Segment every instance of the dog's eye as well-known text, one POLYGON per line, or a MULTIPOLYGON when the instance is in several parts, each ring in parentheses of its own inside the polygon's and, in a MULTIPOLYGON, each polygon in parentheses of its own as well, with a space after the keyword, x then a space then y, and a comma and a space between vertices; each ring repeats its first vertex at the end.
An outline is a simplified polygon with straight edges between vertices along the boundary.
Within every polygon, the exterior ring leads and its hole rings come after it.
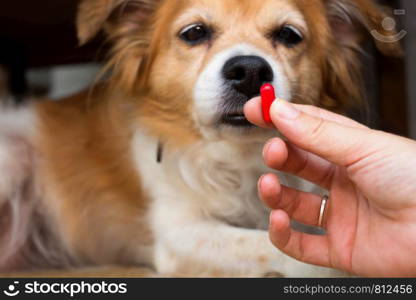
POLYGON ((295 46, 303 41, 303 37, 301 32, 296 28, 290 25, 285 25, 280 29, 275 32, 274 32, 273 36, 274 40, 285 45, 290 48, 295 46))
POLYGON ((181 39, 191 45, 196 45, 200 44, 209 39, 211 34, 210 31, 205 25, 201 24, 195 24, 186 27, 182 29, 179 35, 181 39))

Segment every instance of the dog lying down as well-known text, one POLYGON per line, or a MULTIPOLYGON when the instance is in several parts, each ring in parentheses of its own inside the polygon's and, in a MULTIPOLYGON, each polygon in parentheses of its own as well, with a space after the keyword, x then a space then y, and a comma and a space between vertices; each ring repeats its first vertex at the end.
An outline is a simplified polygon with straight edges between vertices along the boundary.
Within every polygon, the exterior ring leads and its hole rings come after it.
MULTIPOLYGON (((270 243, 267 232, 269 212, 257 197, 257 179, 267 170, 262 160, 262 146, 275 132, 254 127, 243 116, 243 105, 251 98, 258 95, 262 84, 270 82, 277 88, 277 96, 294 102, 314 105, 342 113, 361 103, 360 45, 373 29, 386 36, 394 34, 383 29, 382 21, 388 14, 371 0, 85 0, 79 6, 78 30, 81 43, 85 43, 102 30, 113 45, 105 72, 111 71, 110 78, 87 91, 57 102, 41 101, 17 108, 3 108, 0 118, 1 267, 3 272, 52 268, 77 268, 114 265, 148 266, 163 276, 221 276, 259 277, 271 274, 288 277, 315 277, 340 275, 337 271, 302 264, 281 253, 270 243)), ((400 45, 375 41, 377 48, 385 54, 396 54, 400 45)), ((303 189, 305 183, 289 178, 286 184, 303 189)))

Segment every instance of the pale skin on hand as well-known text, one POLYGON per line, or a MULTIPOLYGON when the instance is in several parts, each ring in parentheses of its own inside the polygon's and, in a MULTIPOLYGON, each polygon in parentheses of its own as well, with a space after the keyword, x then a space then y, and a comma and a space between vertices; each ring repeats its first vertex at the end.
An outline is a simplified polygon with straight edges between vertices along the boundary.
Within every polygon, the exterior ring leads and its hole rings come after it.
POLYGON ((260 99, 256 98, 247 103, 245 110, 247 118, 253 123, 261 127, 277 129, 286 137, 287 141, 277 138, 273 139, 267 143, 264 149, 264 158, 267 165, 277 170, 293 174, 312 182, 328 190, 330 197, 324 216, 324 226, 328 233, 324 236, 315 236, 297 232, 290 228, 290 218, 315 227, 318 221, 323 196, 305 193, 283 186, 276 175, 266 174, 259 180, 259 193, 264 202, 273 209, 270 219, 270 237, 275 246, 287 254, 304 262, 343 270, 361 276, 416 276, 416 262, 414 258, 416 247, 416 160, 416 142, 404 138, 373 130, 345 117, 311 106, 290 104, 282 100, 275 101, 271 109, 273 124, 266 124, 262 118, 260 99))

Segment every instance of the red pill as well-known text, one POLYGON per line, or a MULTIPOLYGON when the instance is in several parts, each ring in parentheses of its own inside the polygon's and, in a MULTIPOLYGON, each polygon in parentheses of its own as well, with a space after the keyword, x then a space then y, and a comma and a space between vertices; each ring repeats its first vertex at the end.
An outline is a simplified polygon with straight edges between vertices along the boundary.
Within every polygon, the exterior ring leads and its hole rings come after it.
POLYGON ((271 84, 267 83, 262 86, 260 91, 261 95, 262 108, 263 114, 263 118, 266 123, 272 123, 270 112, 271 107, 274 101, 276 100, 275 91, 274 87, 271 84))

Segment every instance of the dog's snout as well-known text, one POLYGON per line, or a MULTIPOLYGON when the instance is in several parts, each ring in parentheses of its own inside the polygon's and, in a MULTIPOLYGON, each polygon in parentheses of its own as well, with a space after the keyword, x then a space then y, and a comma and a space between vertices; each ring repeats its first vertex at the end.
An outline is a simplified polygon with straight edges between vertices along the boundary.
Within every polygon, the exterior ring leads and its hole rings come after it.
POLYGON ((227 61, 223 69, 223 75, 225 80, 230 83, 232 87, 240 93, 250 98, 251 98, 259 94, 260 89, 263 84, 268 82, 272 82, 274 78, 273 71, 269 63, 264 59, 258 56, 236 56, 227 61))

